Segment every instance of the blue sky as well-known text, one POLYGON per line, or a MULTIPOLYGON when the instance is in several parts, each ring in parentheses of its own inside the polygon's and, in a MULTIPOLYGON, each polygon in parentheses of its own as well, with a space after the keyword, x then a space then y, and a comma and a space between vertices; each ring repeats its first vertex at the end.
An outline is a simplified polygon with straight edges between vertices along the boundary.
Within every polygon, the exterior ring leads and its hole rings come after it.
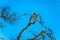
MULTIPOLYGON (((35 11, 36 13, 41 14, 42 17, 43 18, 43 20, 45 23, 45 25, 52 29, 53 30, 53 33, 57 40, 59 40, 60 39, 60 0, 0 0, 0 9, 2 6, 10 6, 11 7, 11 12, 16 12, 17 14, 22 15, 23 13, 29 13, 29 14, 33 14, 35 11)), ((4 27, 4 31, 2 32, 2 30, 0 30, 0 37, 4 37, 4 38, 9 39, 10 37, 14 37, 15 38, 14 36, 18 35, 19 32, 23 27, 25 27, 28 22, 27 20, 27 18, 23 18, 20 20, 21 21, 21 24, 19 23, 17 25, 14 26, 12 26, 6 22, 2 19, 3 20, 3 24, 8 26, 7 27, 4 27), (19 26, 21 26, 19 27, 19 26), (17 31, 15 32, 15 31, 17 31), (21 20, 22 20, 22 21, 21 20), (27 23, 26 23, 27 22, 27 23), (8 24, 8 25, 7 25, 8 24), (13 35, 14 34, 14 35, 13 35)), ((30 34, 30 33, 28 33, 27 31, 26 32, 25 34, 27 34, 27 33, 30 34)), ((31 30, 31 29, 27 29, 27 30, 31 30)), ((38 25, 38 24, 37 24, 38 25)), ((34 29, 35 30, 35 29, 34 29)), ((23 33, 24 34, 24 33, 23 33)), ((24 36, 25 36, 25 35, 24 36)))

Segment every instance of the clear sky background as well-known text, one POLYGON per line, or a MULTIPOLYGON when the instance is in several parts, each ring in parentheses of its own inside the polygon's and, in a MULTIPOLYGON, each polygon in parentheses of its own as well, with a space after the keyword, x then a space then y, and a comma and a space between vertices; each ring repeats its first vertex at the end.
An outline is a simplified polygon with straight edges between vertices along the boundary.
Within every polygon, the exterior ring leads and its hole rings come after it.
MULTIPOLYGON (((29 13, 29 14, 33 14, 35 11, 36 13, 41 14, 42 17, 44 22, 44 21, 46 26, 47 26, 53 30, 53 33, 56 39, 58 40, 60 40, 60 0, 0 0, 0 9, 2 6, 10 6, 12 12, 16 12, 17 14, 22 15, 23 13, 29 13)), ((4 21, 3 19, 0 19, 3 22, 4 25, 6 25, 7 27, 4 27, 4 29, 2 31, 0 27, 0 37, 4 37, 7 40, 11 37, 11 38, 15 38, 18 34, 19 32, 23 27, 25 27, 28 22, 27 18, 24 18, 22 17, 22 19, 20 20, 21 23, 16 24, 15 26, 13 26, 4 21), (21 21, 21 20, 23 20, 21 21)), ((35 27, 32 27, 32 29, 30 28, 30 29, 27 29, 27 31, 23 33, 23 36, 24 36, 23 39, 25 36, 28 37, 28 36, 26 36, 27 33, 28 33, 29 37, 32 37, 31 34, 28 31, 31 30, 34 28, 34 30, 38 30, 38 28, 37 29, 35 29, 35 27), (25 34, 25 35, 24 35, 25 34)), ((38 27, 39 26, 38 24, 37 25, 35 24, 35 26, 37 26, 38 27)))

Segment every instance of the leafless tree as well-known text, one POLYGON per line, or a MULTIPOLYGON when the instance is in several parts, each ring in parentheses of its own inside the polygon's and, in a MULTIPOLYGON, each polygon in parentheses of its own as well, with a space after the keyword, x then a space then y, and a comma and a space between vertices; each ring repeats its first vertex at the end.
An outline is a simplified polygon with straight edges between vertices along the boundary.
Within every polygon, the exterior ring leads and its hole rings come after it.
MULTIPOLYGON (((27 25, 25 25, 27 26, 23 28, 19 33, 17 37, 17 39, 18 40, 20 40, 23 32, 27 29, 32 25, 36 23, 37 22, 46 29, 42 30, 41 32, 40 30, 38 34, 34 34, 34 33, 30 31, 30 33, 34 35, 34 37, 32 38, 28 38, 25 40, 41 40, 39 37, 40 35, 42 38, 42 40, 45 40, 45 36, 47 35, 50 40, 55 40, 54 36, 53 35, 52 30, 45 25, 44 24, 43 19, 42 21, 42 16, 40 14, 34 13, 32 15, 31 14, 27 25), (38 15, 40 19, 38 20, 37 21, 38 15), (32 23, 31 20, 34 20, 32 23)), ((16 15, 18 13, 12 12, 11 14, 9 9, 10 9, 7 5, 5 8, 4 6, 1 10, 0 14, 0 18, 1 18, 5 19, 3 20, 11 24, 13 24, 17 22, 20 17, 16 15)), ((0 26, 2 29, 3 25, 2 22, 0 22, 0 26)), ((12 40, 16 40, 16 39, 9 39, 12 40)), ((22 14, 25 15, 27 14, 22 14)))

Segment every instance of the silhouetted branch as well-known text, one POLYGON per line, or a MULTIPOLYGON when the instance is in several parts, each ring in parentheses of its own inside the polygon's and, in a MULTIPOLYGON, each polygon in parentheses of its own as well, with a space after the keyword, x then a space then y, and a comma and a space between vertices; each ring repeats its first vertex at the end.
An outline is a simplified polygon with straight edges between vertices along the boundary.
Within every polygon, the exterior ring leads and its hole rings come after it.
POLYGON ((35 23, 35 21, 31 23, 32 22, 30 22, 32 17, 31 15, 28 25, 24 28, 23 28, 17 37, 17 40, 20 40, 22 33, 31 25, 35 23))
POLYGON ((42 36, 42 40, 45 40, 45 35, 43 34, 46 34, 50 39, 51 40, 54 38, 51 36, 52 35, 52 30, 45 26, 43 20, 42 22, 42 18, 40 14, 40 20, 38 21, 37 18, 38 15, 35 13, 31 16, 30 15, 30 19, 27 26, 21 30, 21 31, 17 37, 17 40, 20 40, 22 34, 30 25, 35 23, 36 22, 39 22, 41 26, 42 25, 45 29, 45 30, 42 30, 39 34, 35 34, 30 31, 30 34, 31 32, 34 36, 34 38, 26 39, 29 40, 38 40, 36 39, 40 36, 42 36), (31 22, 32 18, 34 21, 34 22, 31 22), (47 34, 50 33, 51 35, 49 35, 47 34), (46 30, 47 28, 49 30, 46 30))
MULTIPOLYGON (((23 32, 31 26, 31 25, 37 23, 35 22, 41 23, 39 24, 45 28, 45 30, 42 30, 40 33, 36 34, 32 33, 34 32, 29 31, 30 33, 34 35, 34 37, 26 40, 35 40, 39 39, 39 40, 41 39, 37 37, 41 36, 42 38, 42 40, 45 40, 45 35, 49 36, 47 37, 51 39, 49 40, 55 40, 55 39, 52 34, 53 34, 51 29, 44 25, 44 23, 42 19, 42 16, 35 13, 32 14, 34 15, 30 15, 30 18, 28 22, 27 26, 22 29, 20 33, 19 31, 18 37, 17 35, 17 40, 20 40, 21 37, 23 32), (40 19, 38 21, 37 19, 39 15, 40 19), (32 23, 31 20, 34 20, 32 23)), ((9 7, 3 7, 0 13, 0 17, 3 18, 3 19, 11 24, 17 23, 15 22, 19 20, 17 19, 21 18, 15 14, 17 13, 12 13, 12 14, 8 12, 9 7)), ((3 28, 4 27, 1 21, 0 23, 0 28, 3 28)), ((16 39, 12 39, 12 38, 9 40, 16 40, 16 39)), ((0 38, 1 40, 5 40, 2 38, 0 38)), ((24 15, 26 15, 25 13, 24 15)))
POLYGON ((28 27, 36 22, 37 15, 34 13, 31 17, 30 15, 30 19, 27 26, 24 28, 22 30, 17 37, 17 40, 20 40, 21 36, 21 35, 28 27), (34 22, 31 22, 32 18, 34 19, 34 22))
POLYGON ((36 34, 35 35, 32 31, 28 31, 35 36, 36 34))
POLYGON ((17 13, 12 13, 12 15, 11 13, 8 19, 8 20, 10 24, 14 24, 14 23, 18 22, 19 18, 20 17, 15 14, 17 13))
POLYGON ((3 19, 11 24, 15 24, 13 23, 15 22, 20 18, 15 14, 17 13, 12 13, 12 14, 8 12, 9 10, 8 11, 9 7, 7 6, 5 7, 3 7, 0 14, 0 17, 3 18, 3 19))
POLYGON ((35 35, 34 38, 30 38, 29 40, 38 40, 36 39, 40 36, 42 36, 42 40, 45 40, 45 35, 47 35, 50 39, 51 40, 55 40, 55 39, 52 34, 51 34, 49 30, 42 30, 40 33, 35 35))

